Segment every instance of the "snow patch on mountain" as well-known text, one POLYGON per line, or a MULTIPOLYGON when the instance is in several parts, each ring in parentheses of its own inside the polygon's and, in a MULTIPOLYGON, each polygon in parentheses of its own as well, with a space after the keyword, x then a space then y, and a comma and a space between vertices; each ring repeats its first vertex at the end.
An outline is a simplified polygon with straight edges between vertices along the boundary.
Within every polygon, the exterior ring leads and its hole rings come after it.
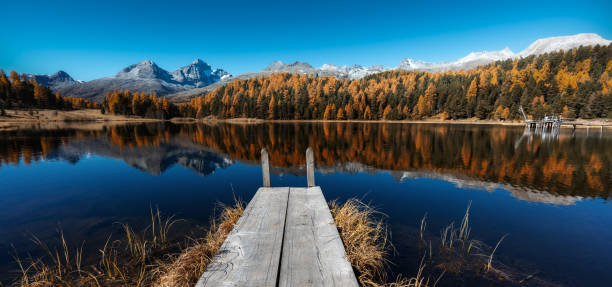
POLYGON ((43 86, 48 87, 54 91, 61 88, 73 85, 79 83, 76 81, 67 73, 61 70, 52 75, 48 75, 32 74, 26 76, 30 79, 33 78, 36 82, 43 86))
POLYGON ((408 58, 401 60, 396 69, 403 70, 436 72, 456 70, 465 70, 488 64, 497 61, 518 58, 522 58, 534 55, 539 55, 547 53, 573 49, 582 46, 609 45, 611 41, 607 40, 596 34, 591 34, 585 33, 570 36, 552 37, 537 40, 524 50, 518 54, 514 54, 508 47, 499 51, 491 51, 473 52, 464 57, 452 62, 440 62, 434 63, 430 62, 418 61, 408 58))
POLYGON ((568 50, 582 46, 609 45, 612 41, 607 40, 596 34, 590 33, 579 34, 570 36, 550 37, 548 38, 538 39, 527 48, 517 55, 521 57, 527 57, 533 55, 537 55, 564 50, 568 50))

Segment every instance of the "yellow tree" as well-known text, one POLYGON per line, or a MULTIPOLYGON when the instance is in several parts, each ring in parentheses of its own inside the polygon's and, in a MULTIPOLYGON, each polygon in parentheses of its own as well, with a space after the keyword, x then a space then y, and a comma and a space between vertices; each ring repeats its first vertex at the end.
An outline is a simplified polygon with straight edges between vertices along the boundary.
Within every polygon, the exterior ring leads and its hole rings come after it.
POLYGON ((387 105, 384 110, 383 115, 383 119, 385 120, 389 120, 390 118, 391 112, 392 110, 390 106, 388 105, 387 105))
POLYGON ((424 95, 420 96, 415 107, 417 117, 421 117, 430 116, 434 109, 436 99, 437 95, 437 91, 433 83, 430 83, 424 95))
POLYGON ((468 101, 469 101, 476 98, 478 90, 478 87, 476 78, 474 78, 470 85, 466 95, 468 101))
POLYGON ((341 106, 338 110, 336 117, 336 119, 340 120, 344 120, 345 118, 344 111, 342 107, 341 106))
POLYGON ((268 118, 271 119, 275 119, 276 113, 276 101, 274 97, 272 97, 269 104, 268 109, 268 118))
POLYGON ((336 113, 336 109, 334 104, 328 104, 326 107, 323 118, 325 120, 329 120, 334 119, 334 117, 336 113))
POLYGON ((372 119, 372 115, 371 110, 369 106, 366 106, 365 111, 363 117, 364 115, 364 119, 368 120, 372 119))

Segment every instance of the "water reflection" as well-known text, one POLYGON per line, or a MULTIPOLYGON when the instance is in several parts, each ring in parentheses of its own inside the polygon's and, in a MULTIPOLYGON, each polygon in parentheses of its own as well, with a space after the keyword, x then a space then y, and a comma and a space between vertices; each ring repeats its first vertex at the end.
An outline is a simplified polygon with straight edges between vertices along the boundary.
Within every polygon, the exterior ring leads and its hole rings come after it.
POLYGON ((401 124, 332 123, 291 124, 233 125, 229 124, 203 125, 147 124, 103 127, 96 130, 59 129, 53 130, 19 130, 0 133, 0 165, 23 163, 27 165, 40 160, 60 159, 72 163, 89 154, 119 159, 140 170, 156 175, 161 174, 173 165, 182 165, 202 175, 209 174, 218 168, 226 168, 236 161, 257 164, 260 149, 266 147, 270 154, 272 173, 304 174, 304 150, 309 146, 313 147, 318 171, 325 173, 336 172, 366 172, 391 171, 397 180, 424 177, 454 182, 457 186, 490 190, 507 189, 518 199, 566 205, 586 197, 609 199, 612 189, 612 139, 604 134, 587 136, 586 131, 558 130, 553 134, 519 128, 401 124))

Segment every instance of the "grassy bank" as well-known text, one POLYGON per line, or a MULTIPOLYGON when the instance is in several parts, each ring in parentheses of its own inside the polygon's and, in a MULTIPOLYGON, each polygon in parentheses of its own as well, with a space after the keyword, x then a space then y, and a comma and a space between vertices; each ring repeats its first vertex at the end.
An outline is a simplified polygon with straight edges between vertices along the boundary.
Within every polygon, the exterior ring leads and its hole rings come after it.
POLYGON ((108 237, 105 245, 99 248, 99 256, 95 258, 84 258, 83 246, 74 247, 69 245, 64 238, 63 231, 59 231, 59 245, 51 247, 34 236, 33 239, 47 255, 39 258, 28 257, 23 259, 16 255, 14 257, 21 272, 20 276, 10 285, 23 287, 78 286, 96 287, 109 286, 151 286, 168 287, 193 286, 214 256, 244 210, 244 204, 239 200, 232 206, 220 206, 220 215, 211 221, 208 229, 202 237, 188 240, 186 247, 177 242, 170 242, 168 239, 173 225, 179 221, 172 217, 165 217, 157 210, 151 210, 151 224, 140 232, 135 232, 128 224, 122 224, 124 234, 119 238, 108 237), (97 261, 97 263, 85 266, 86 261, 97 261))
MULTIPOLYGON (((83 262, 91 262, 83 253, 83 246, 72 247, 68 244, 60 229, 58 246, 51 247, 37 238, 32 238, 46 253, 44 257, 22 259, 16 255, 15 259, 22 273, 10 286, 26 287, 67 286, 143 286, 166 287, 193 286, 205 270, 244 211, 244 204, 238 200, 233 206, 220 206, 219 216, 211 220, 209 228, 198 238, 189 238, 186 245, 168 241, 172 226, 179 221, 174 218, 164 216, 157 210, 151 210, 151 224, 142 231, 136 233, 128 224, 122 224, 123 233, 120 238, 108 237, 105 245, 99 248, 99 256, 92 261, 97 263, 87 265, 83 262)), ((496 260, 496 251, 507 235, 502 236, 495 246, 490 246, 470 237, 470 206, 459 224, 451 223, 441 231, 439 237, 427 233, 427 216, 423 217, 416 237, 420 255, 418 267, 411 276, 397 274, 390 278, 391 256, 394 250, 388 228, 384 221, 384 215, 358 200, 350 199, 344 203, 330 202, 329 206, 345 248, 346 254, 362 287, 419 287, 453 284, 462 280, 467 286, 471 283, 513 286, 550 285, 533 275, 522 273, 502 264, 496 260)))
POLYGON ((0 131, 33 128, 53 129, 58 128, 65 128, 67 127, 80 129, 95 128, 101 124, 116 124, 135 123, 160 122, 156 119, 150 119, 138 117, 129 117, 118 115, 106 114, 102 114, 99 109, 85 109, 65 111, 61 110, 34 109, 32 110, 7 110, 4 116, 0 116, 0 131))

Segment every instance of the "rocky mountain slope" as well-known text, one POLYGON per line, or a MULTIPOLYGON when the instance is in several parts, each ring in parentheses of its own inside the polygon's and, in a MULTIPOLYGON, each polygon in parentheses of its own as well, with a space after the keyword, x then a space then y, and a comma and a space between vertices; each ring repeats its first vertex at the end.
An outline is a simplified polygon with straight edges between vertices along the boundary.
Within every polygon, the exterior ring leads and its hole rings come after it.
POLYGON ((273 62, 264 69, 257 72, 251 72, 233 76, 221 69, 214 69, 202 60, 198 59, 186 66, 180 68, 173 72, 169 72, 159 67, 152 60, 145 60, 125 68, 115 75, 86 82, 77 82, 66 73, 61 71, 53 75, 30 75, 40 83, 65 96, 81 97, 101 101, 107 92, 127 89, 134 91, 149 93, 155 93, 160 96, 166 96, 176 102, 183 102, 224 85, 229 82, 282 72, 308 74, 323 76, 332 76, 344 79, 359 79, 368 75, 394 69, 400 70, 437 72, 455 70, 465 70, 488 64, 495 61, 525 57, 574 48, 581 46, 608 45, 612 42, 596 34, 576 34, 578 35, 545 38, 537 40, 520 53, 515 54, 508 48, 498 51, 490 51, 473 52, 462 58, 451 62, 426 62, 409 58, 402 59, 396 67, 389 68, 378 65, 367 67, 356 65, 339 67, 331 64, 325 64, 320 67, 316 68, 305 62, 298 61, 288 64, 278 61, 273 62))
POLYGON ((612 42, 607 40, 596 34, 590 34, 586 33, 569 36, 552 37, 537 40, 524 50, 517 54, 513 53, 507 46, 504 50, 488 52, 489 51, 475 52, 471 53, 465 57, 452 62, 441 62, 435 63, 419 61, 408 58, 402 59, 396 68, 400 70, 425 71, 436 72, 454 70, 465 70, 488 64, 495 61, 504 60, 515 58, 522 58, 534 55, 538 55, 563 50, 567 50, 583 46, 608 45, 612 42))
POLYGON ((116 75, 86 82, 78 82, 73 80, 65 72, 59 72, 52 76, 46 76, 37 75, 33 76, 40 83, 65 96, 78 97, 99 101, 103 100, 106 93, 116 90, 128 90, 149 93, 155 93, 160 96, 210 85, 232 75, 221 69, 212 69, 212 67, 200 59, 197 59, 188 65, 180 68, 173 72, 169 72, 161 68, 151 60, 145 60, 127 67, 118 72, 116 75), (73 81, 46 80, 45 76, 50 79, 56 79, 60 73, 73 81))
POLYGON ((65 87, 73 85, 79 83, 73 79, 70 75, 65 72, 60 70, 56 73, 52 75, 44 75, 32 74, 27 76, 36 80, 40 84, 44 86, 50 87, 54 90, 65 87))
MULTIPOLYGON (((466 70, 497 61, 525 57, 563 50, 567 50, 583 46, 608 45, 612 42, 596 34, 576 34, 578 35, 546 38, 537 40, 524 50, 516 55, 508 47, 499 51, 490 51, 473 52, 464 57, 452 62, 439 62, 435 63, 405 58, 394 68, 398 70, 421 71, 437 72, 455 70, 466 70)), ((335 65, 325 64, 318 69, 305 62, 295 62, 291 64, 286 64, 280 61, 272 63, 262 71, 242 74, 234 77, 229 77, 206 87, 180 92, 167 96, 177 102, 183 102, 219 87, 230 81, 246 79, 263 75, 283 72, 332 76, 344 79, 359 79, 371 74, 387 71, 392 69, 377 65, 370 67, 365 67, 358 65, 339 67, 335 65)))

